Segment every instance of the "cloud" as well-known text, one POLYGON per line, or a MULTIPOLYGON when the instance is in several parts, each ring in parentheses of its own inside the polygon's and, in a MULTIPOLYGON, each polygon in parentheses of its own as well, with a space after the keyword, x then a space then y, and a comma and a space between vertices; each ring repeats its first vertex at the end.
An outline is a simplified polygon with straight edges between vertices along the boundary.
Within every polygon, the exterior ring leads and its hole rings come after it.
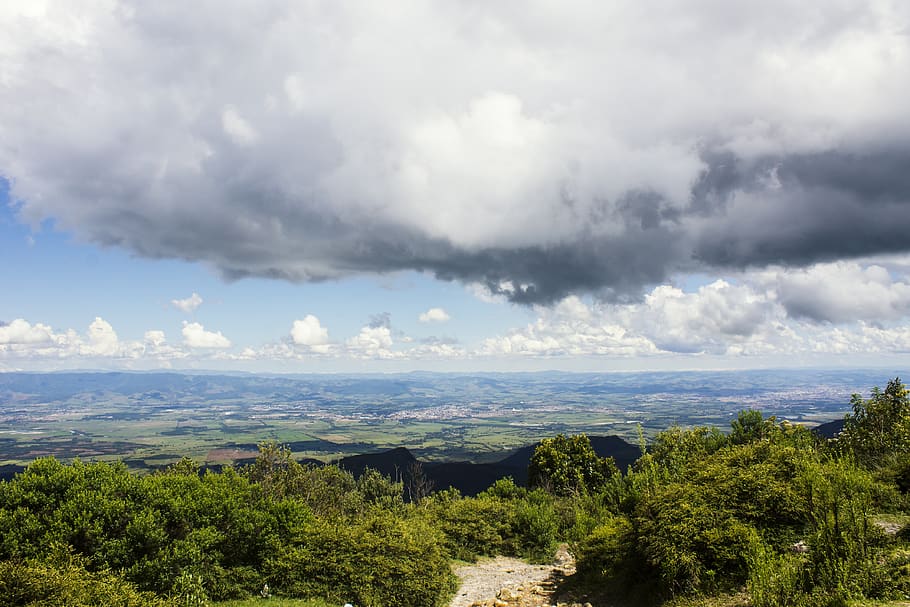
POLYGON ((894 279, 884 266, 873 264, 863 267, 859 262, 842 262, 819 264, 806 269, 769 271, 764 277, 766 284, 776 289, 779 300, 784 306, 790 316, 822 322, 842 323, 857 320, 880 322, 894 320, 910 316, 910 283, 894 279))
POLYGON ((505 335, 484 340, 479 352, 482 355, 511 356, 603 356, 622 357, 645 356, 659 352, 659 348, 645 336, 634 334, 619 324, 610 321, 602 314, 574 296, 570 296, 552 308, 538 307, 539 319, 521 329, 514 330, 505 335))
POLYGON ((146 361, 156 365, 173 359, 186 358, 187 354, 180 350, 166 345, 163 331, 148 330, 143 341, 121 340, 111 324, 100 317, 96 317, 82 334, 72 329, 58 332, 48 325, 37 323, 32 324, 23 319, 17 319, 0 328, 0 358, 37 363, 41 369, 53 368, 68 361, 77 361, 76 366, 115 363, 129 366, 138 361, 146 361))
POLYGON ((485 303, 494 304, 501 304, 506 302, 507 298, 502 295, 502 291, 498 294, 494 294, 491 288, 479 283, 473 282, 466 285, 466 290, 470 293, 477 299, 485 303))
POLYGON ((464 368, 488 368, 490 359, 520 368, 524 361, 606 361, 624 359, 642 365, 658 359, 683 366, 724 356, 724 365, 753 360, 776 365, 796 359, 803 365, 910 353, 910 256, 892 256, 817 264, 804 268, 771 267, 761 271, 744 272, 696 286, 659 285, 648 290, 641 300, 614 301, 570 295, 551 305, 532 305, 533 321, 466 343, 449 336, 412 337, 393 328, 390 313, 375 314, 354 334, 332 342, 320 320, 312 314, 291 322, 290 336, 264 345, 239 344, 235 349, 223 333, 206 330, 200 323, 183 322, 181 343, 169 344, 163 329, 148 329, 139 340, 121 338, 110 323, 97 316, 84 331, 54 329, 50 325, 18 318, 0 326, 0 364, 7 368, 84 368, 88 366, 135 368, 158 368, 178 362, 183 365, 278 364, 314 361, 341 369, 365 361, 393 361, 405 368, 419 368, 434 361, 456 362, 464 368))
POLYGON ((166 337, 164 332, 159 330, 147 330, 144 335, 144 341, 152 347, 159 348, 166 343, 166 337))
POLYGON ((371 316, 367 326, 371 328, 384 328, 391 329, 391 314, 388 312, 382 312, 371 316))
POLYGON ((35 344, 50 343, 54 341, 54 335, 51 327, 40 323, 33 325, 23 319, 16 319, 7 324, 0 325, 0 344, 35 344))
POLYGON ((720 169, 727 175, 710 191, 716 211, 707 211, 694 233, 693 254, 700 261, 714 266, 745 268, 772 264, 803 265, 835 259, 908 251, 905 237, 910 197, 910 175, 903 169, 910 160, 910 141, 864 145, 844 149, 762 156, 749 160, 733 157, 722 161, 733 164, 720 169))
POLYGON ((598 356, 621 358, 674 356, 681 360, 688 356, 765 357, 904 353, 910 345, 910 313, 906 281, 877 263, 839 262, 802 269, 774 268, 763 272, 742 274, 737 284, 721 279, 688 291, 668 285, 655 286, 640 302, 612 303, 569 296, 554 306, 536 306, 537 319, 526 326, 485 340, 475 354, 479 356, 583 357, 598 356))
POLYGON ((419 315, 419 321, 423 323, 438 322, 445 322, 450 320, 450 316, 443 308, 434 307, 419 315))
POLYGON ((328 330, 321 325, 319 320, 315 315, 308 314, 301 320, 294 320, 291 331, 291 337, 294 344, 311 347, 318 347, 327 345, 329 342, 328 330))
POLYGON ((788 2, 773 0, 731 10, 724 2, 670 5, 649 1, 612 5, 584 2, 403 4, 393 14, 363 2, 330 5, 269 1, 249 6, 82 0, 13 8, 0 14, 2 82, 0 89, 0 174, 9 179, 24 222, 54 218, 56 226, 101 245, 121 247, 141 256, 200 261, 232 280, 252 275, 300 282, 409 269, 480 286, 491 296, 527 304, 560 302, 569 294, 591 293, 617 303, 632 301, 681 272, 722 272, 772 266, 801 267, 870 255, 908 251, 910 134, 902 101, 910 95, 910 64, 910 42, 902 28, 910 19, 910 4, 867 0, 788 2))
POLYGON ((257 132, 251 127, 249 123, 240 116, 235 108, 229 107, 222 112, 222 125, 225 133, 238 145, 249 145, 255 143, 258 138, 257 132))
POLYGON ((184 320, 183 325, 182 333, 185 345, 192 348, 213 348, 221 349, 231 347, 231 342, 220 332, 213 332, 205 330, 202 324, 194 322, 190 323, 184 320))
POLYGON ((361 328, 360 333, 346 341, 348 352, 351 355, 358 358, 394 358, 396 355, 391 349, 393 342, 391 330, 388 326, 366 326, 361 328))
POLYGON ((625 306, 617 310, 618 315, 629 328, 648 336, 661 350, 681 353, 704 352, 723 354, 732 345, 753 344, 762 340, 769 325, 785 316, 768 293, 757 292, 749 285, 735 285, 719 280, 688 293, 674 287, 660 286, 650 291, 642 305, 625 306))
POLYGON ((121 345, 117 335, 111 324, 97 316, 89 326, 88 333, 88 338, 89 342, 84 347, 84 353, 99 356, 113 356, 118 354, 121 350, 121 345))
POLYGON ((193 313, 203 302, 203 298, 193 291, 190 297, 183 299, 177 299, 171 300, 171 304, 185 313, 193 313))

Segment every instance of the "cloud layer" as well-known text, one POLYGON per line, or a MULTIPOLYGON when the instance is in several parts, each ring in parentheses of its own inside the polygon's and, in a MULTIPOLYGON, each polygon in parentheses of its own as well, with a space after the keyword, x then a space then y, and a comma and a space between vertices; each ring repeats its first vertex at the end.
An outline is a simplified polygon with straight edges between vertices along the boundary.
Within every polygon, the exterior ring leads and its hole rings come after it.
MULTIPOLYGON (((230 279, 256 275, 305 282, 362 273, 415 270, 482 286, 490 293, 525 303, 554 303, 573 293, 591 292, 613 302, 631 301, 680 272, 794 266, 910 250, 910 128, 903 103, 910 95, 910 4, 888 0, 737 3, 714 0, 675 5, 655 2, 398 3, 394 12, 371 2, 293 3, 271 0, 247 4, 73 0, 23 3, 0 11, 0 174, 10 180, 22 219, 37 224, 46 218, 88 240, 144 255, 206 262, 230 279)), ((807 303, 801 293, 815 278, 809 273, 781 288, 783 306, 808 318, 840 320, 852 311, 807 303)), ((363 347, 385 343, 382 335, 357 336, 363 347)), ((905 306, 902 294, 885 313, 905 306)))
POLYGON ((395 325, 391 313, 379 313, 352 334, 333 339, 328 328, 313 313, 289 322, 289 333, 258 344, 235 344, 220 331, 207 329, 200 323, 183 321, 180 343, 170 343, 162 329, 148 329, 141 339, 123 339, 106 320, 96 316, 83 333, 72 329, 59 331, 48 325, 19 318, 0 325, 0 368, 84 368, 87 364, 132 368, 197 365, 204 368, 261 363, 267 368, 282 363, 337 362, 340 368, 367 361, 394 361, 418 368, 429 361, 458 362, 466 368, 488 368, 497 360, 521 369, 521 361, 597 360, 601 364, 632 360, 649 367, 655 359, 672 359, 681 367, 696 365, 700 359, 712 359, 734 364, 772 365, 842 360, 856 364, 860 357, 904 356, 910 352, 910 268, 906 258, 879 263, 837 262, 816 265, 806 270, 777 267, 685 289, 665 284, 651 288, 640 302, 612 302, 570 295, 551 306, 535 305, 533 321, 464 344, 457 339, 407 333, 395 325))

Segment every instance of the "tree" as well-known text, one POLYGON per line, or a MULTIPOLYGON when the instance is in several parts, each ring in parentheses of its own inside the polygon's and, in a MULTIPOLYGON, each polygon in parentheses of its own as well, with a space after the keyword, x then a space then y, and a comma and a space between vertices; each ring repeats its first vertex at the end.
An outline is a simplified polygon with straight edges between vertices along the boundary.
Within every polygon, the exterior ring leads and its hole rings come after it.
POLYGON ((534 452, 528 470, 529 482, 532 487, 540 487, 558 495, 577 495, 598 492, 605 487, 609 479, 619 472, 612 457, 602 458, 595 453, 588 437, 584 434, 568 436, 560 434, 555 437, 544 439, 534 452))
POLYGON ((869 399, 864 399, 858 394, 854 394, 851 401, 853 413, 846 415, 844 429, 838 438, 838 443, 841 448, 854 454, 864 465, 878 467, 883 461, 892 457, 905 458, 910 451, 910 393, 898 377, 888 382, 886 389, 882 391, 877 387, 873 389, 869 399))
POLYGON ((772 416, 765 419, 760 411, 750 409, 740 411, 736 419, 731 422, 731 430, 730 441, 734 444, 743 444, 770 437, 771 435, 779 430, 776 421, 776 417, 772 416))

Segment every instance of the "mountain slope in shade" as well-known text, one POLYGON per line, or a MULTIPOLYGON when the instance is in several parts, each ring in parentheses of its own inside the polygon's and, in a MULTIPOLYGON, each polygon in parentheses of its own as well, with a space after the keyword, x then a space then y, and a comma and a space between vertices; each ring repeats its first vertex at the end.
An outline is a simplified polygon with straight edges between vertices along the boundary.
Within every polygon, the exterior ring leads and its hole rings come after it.
POLYGON ((835 437, 843 431, 845 423, 843 419, 839 419, 819 425, 813 429, 814 432, 822 437, 830 439, 835 437))
POLYGON ((411 476, 413 467, 417 461, 413 454, 406 448, 398 447, 387 451, 345 457, 335 462, 338 466, 352 473, 355 477, 359 477, 368 468, 376 470, 385 476, 390 477, 394 480, 403 480, 411 476))
MULTIPOLYGON (((510 477, 520 486, 527 486, 527 469, 538 442, 518 449, 498 462, 480 464, 471 462, 419 462, 424 474, 432 483, 434 489, 439 490, 454 487, 464 495, 476 495, 500 479, 510 477)), ((335 462, 358 477, 367 468, 372 468, 387 476, 407 484, 412 481, 418 461, 406 448, 400 447, 384 452, 346 457, 335 462)), ((625 471, 642 454, 639 448, 616 436, 590 437, 592 447, 600 457, 613 457, 621 471, 625 471)))

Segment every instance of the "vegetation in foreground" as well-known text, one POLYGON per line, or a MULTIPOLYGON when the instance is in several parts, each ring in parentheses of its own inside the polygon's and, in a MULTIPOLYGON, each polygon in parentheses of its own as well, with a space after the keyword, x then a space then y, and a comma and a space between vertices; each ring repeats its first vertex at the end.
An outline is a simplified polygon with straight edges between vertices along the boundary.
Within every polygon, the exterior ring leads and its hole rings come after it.
POLYGON ((472 499, 451 490, 429 493, 426 487, 405 487, 372 471, 357 479, 336 467, 310 468, 294 462, 288 449, 265 443, 254 465, 202 474, 190 460, 148 477, 131 474, 123 465, 75 463, 67 466, 51 458, 37 460, 11 482, 0 483, 0 596, 12 607, 46 605, 198 606, 232 599, 232 607, 257 604, 259 594, 271 594, 270 604, 336 605, 429 607, 444 604, 455 589, 449 561, 499 553, 547 560, 558 541, 571 541, 580 567, 566 590, 589 598, 629 604, 793 606, 838 606, 908 598, 910 588, 910 396, 899 379, 865 399, 856 397, 839 439, 826 442, 805 429, 750 411, 741 412, 727 435, 712 427, 663 431, 625 476, 608 459, 598 458, 584 435, 546 439, 534 454, 529 471, 531 490, 503 479, 472 499))
POLYGON ((218 603, 216 607, 339 607, 334 603, 330 603, 321 599, 285 599, 273 597, 268 598, 266 603, 262 597, 248 599, 227 601, 218 603))

